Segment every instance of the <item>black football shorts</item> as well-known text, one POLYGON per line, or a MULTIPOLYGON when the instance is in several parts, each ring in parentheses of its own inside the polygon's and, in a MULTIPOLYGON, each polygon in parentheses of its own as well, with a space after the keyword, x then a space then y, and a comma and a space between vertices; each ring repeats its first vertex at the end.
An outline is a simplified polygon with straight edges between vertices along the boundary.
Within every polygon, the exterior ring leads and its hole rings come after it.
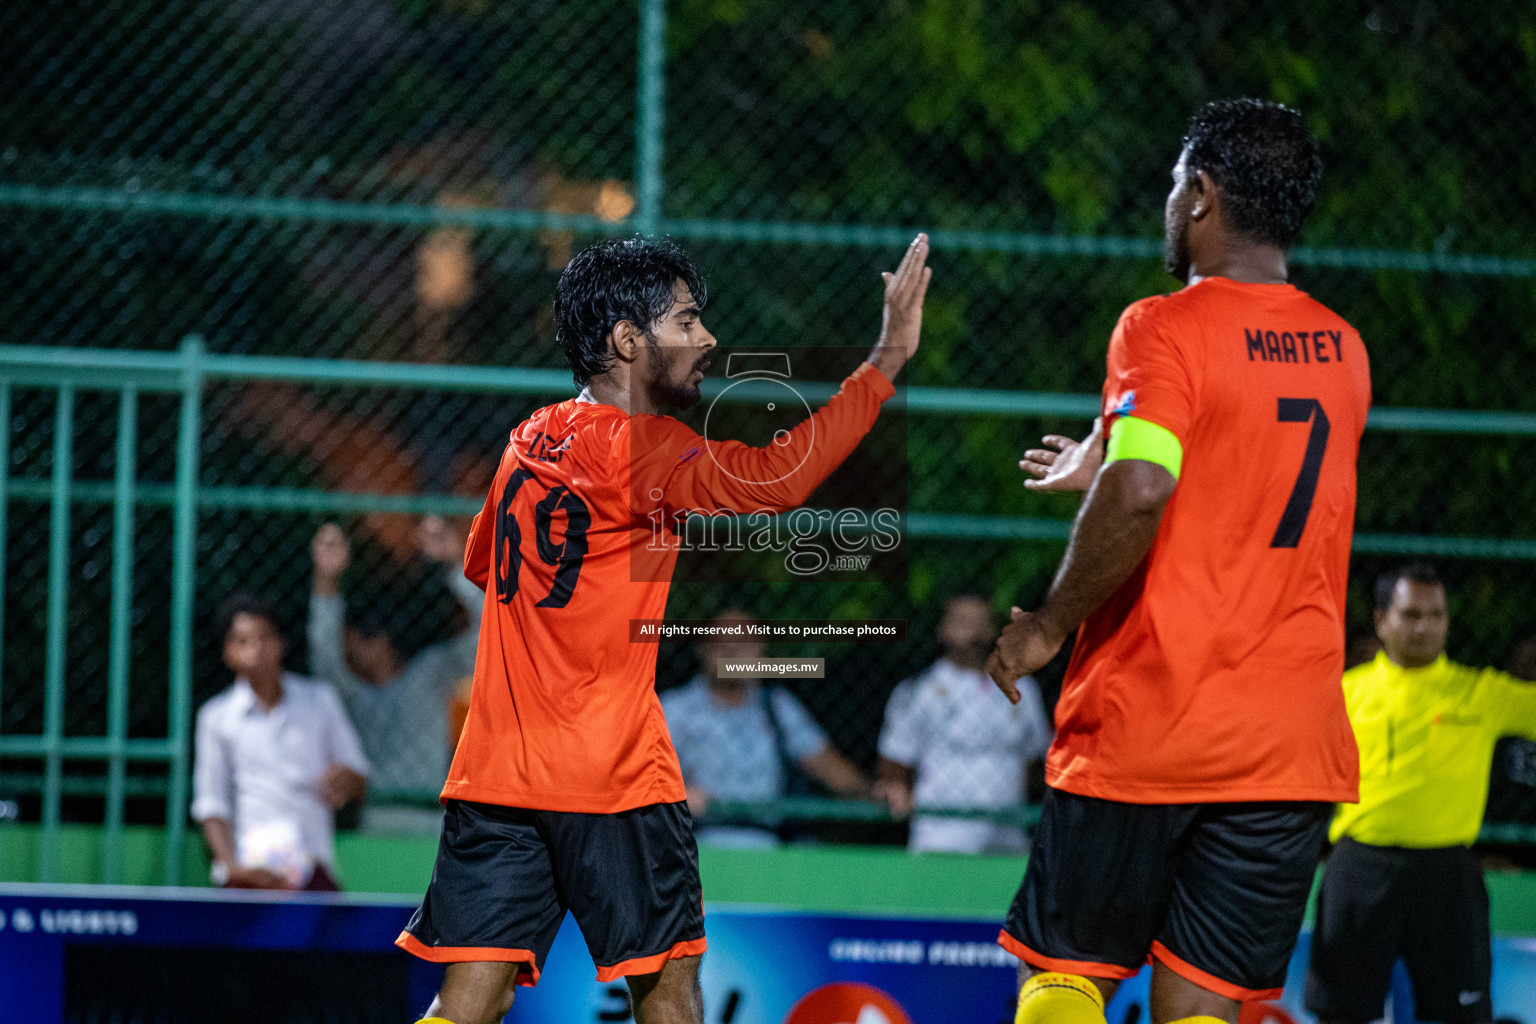
POLYGON ((1294 802, 1144 805, 1104 800, 1048 789, 1023 881, 998 942, 1037 969, 1112 979, 1131 978, 1150 957, 1202 988, 1239 1001, 1279 998, 1303 917, 1332 808, 1331 804, 1294 802))
POLYGON ((1305 994, 1306 1009, 1325 1020, 1365 1023, 1381 1018, 1395 960, 1404 958, 1412 985, 1416 1019, 1456 1024, 1478 1024, 1492 1020, 1489 902, 1481 870, 1467 847, 1412 849, 1367 845, 1344 838, 1334 849, 1327 860, 1320 894, 1305 994))
POLYGON ((434 962, 497 961, 521 963, 517 984, 534 985, 567 909, 573 914, 597 966, 598 981, 657 972, 668 959, 700 954, 706 949, 697 849, 686 803, 655 804, 616 813, 598 814, 519 809, 452 799, 446 803, 442 833, 430 888, 396 944, 415 955, 434 962))

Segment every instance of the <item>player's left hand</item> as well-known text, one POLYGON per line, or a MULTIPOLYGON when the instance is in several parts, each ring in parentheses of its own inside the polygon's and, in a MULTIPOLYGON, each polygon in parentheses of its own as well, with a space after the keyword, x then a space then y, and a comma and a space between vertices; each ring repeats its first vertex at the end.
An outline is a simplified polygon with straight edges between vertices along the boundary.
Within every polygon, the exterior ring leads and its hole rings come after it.
POLYGON ((918 349, 921 331, 923 303, 932 272, 926 264, 929 248, 928 235, 920 233, 914 238, 896 271, 881 274, 885 284, 885 296, 880 337, 866 361, 874 364, 888 380, 893 380, 918 349))
POLYGON ((1090 435, 1080 442, 1058 435, 1048 435, 1041 439, 1048 449, 1029 449, 1018 465, 1033 478, 1023 482, 1026 489, 1048 492, 1086 492, 1092 484, 1103 462, 1105 450, 1102 434, 1102 417, 1095 419, 1090 435))
POLYGON ((1012 621, 1004 628, 986 665, 986 670, 994 682, 1014 705, 1021 699, 1016 680, 1038 670, 1056 656, 1065 641, 1065 635, 1052 630, 1047 622, 1037 613, 1027 613, 1015 606, 1011 611, 1012 621))

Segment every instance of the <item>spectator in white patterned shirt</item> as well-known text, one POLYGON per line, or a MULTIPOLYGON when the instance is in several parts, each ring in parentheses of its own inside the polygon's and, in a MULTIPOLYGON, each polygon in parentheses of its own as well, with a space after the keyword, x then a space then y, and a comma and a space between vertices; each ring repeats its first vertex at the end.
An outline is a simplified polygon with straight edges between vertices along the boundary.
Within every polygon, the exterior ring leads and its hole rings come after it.
POLYGON ((1024 805, 1027 764, 1044 756, 1053 738, 1036 683, 1030 676, 1019 679, 1020 702, 1013 706, 982 669, 997 637, 997 626, 987 602, 969 594, 950 599, 938 629, 944 656, 922 673, 899 684, 890 697, 879 742, 880 770, 876 791, 900 815, 919 809, 911 825, 909 849, 915 852, 1023 854, 1027 849, 1022 828, 990 819, 920 814, 922 807, 1003 810, 1024 805))
POLYGON ((234 683, 202 706, 197 715, 192 817, 201 823, 214 860, 211 880, 218 885, 247 888, 333 890, 338 887, 334 875, 333 811, 365 795, 369 763, 332 687, 283 671, 284 645, 272 613, 264 603, 249 595, 234 595, 224 604, 219 618, 224 663, 236 676, 234 683))

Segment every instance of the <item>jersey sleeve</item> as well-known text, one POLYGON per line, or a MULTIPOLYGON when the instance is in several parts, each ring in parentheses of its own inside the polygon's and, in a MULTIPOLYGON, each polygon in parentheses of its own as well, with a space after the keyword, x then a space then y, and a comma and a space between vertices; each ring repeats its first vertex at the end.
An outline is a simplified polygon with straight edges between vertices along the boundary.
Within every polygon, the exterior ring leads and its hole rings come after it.
POLYGON ((1494 678, 1500 713, 1498 717, 1502 724, 1501 735, 1517 736, 1530 740, 1536 740, 1536 683, 1527 682, 1502 672, 1490 671, 1494 678))
POLYGON ((350 698, 365 690, 370 685, 351 672, 347 665, 344 652, 344 630, 346 611, 344 598, 339 595, 325 595, 311 594, 307 630, 310 660, 310 676, 331 684, 350 698))
POLYGON ((491 565, 491 553, 494 539, 495 497, 499 490, 493 483, 481 511, 473 519, 466 543, 464 562, 464 576, 483 592, 489 583, 491 565))
POLYGON ((1195 416, 1196 390, 1195 370, 1170 335, 1166 318, 1158 315, 1156 306, 1137 304, 1123 314, 1112 335, 1109 348, 1102 409, 1106 434, 1110 432, 1118 418, 1131 416, 1151 422, 1171 432, 1181 444, 1186 440, 1195 416))
POLYGON ((196 716, 193 785, 192 818, 200 823, 212 817, 233 821, 233 792, 234 772, 229 749, 217 727, 215 705, 212 701, 201 708, 196 716))
POLYGON ((638 513, 659 507, 682 511, 753 513, 758 511, 779 512, 798 507, 847 457, 874 425, 882 403, 894 393, 894 386, 875 368, 867 362, 854 371, 823 407, 789 431, 787 442, 758 448, 733 440, 704 438, 679 421, 665 416, 635 417, 631 435, 632 485, 638 513))

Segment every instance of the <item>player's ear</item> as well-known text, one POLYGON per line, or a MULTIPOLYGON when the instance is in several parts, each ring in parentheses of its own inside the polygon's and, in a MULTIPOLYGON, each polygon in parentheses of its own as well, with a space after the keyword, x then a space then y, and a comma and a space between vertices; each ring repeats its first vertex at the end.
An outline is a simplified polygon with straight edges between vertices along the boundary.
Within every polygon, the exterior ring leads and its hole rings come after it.
POLYGON ((1386 612, 1380 609, 1376 609, 1373 614, 1376 635, 1380 638, 1382 633, 1386 616, 1386 612))
POLYGON ((1193 173, 1190 177, 1190 188, 1194 195, 1194 201, 1190 210, 1190 220, 1200 220, 1219 207, 1219 192, 1213 180, 1207 171, 1201 170, 1193 173))
POLYGON ((639 350, 644 343, 644 334, 629 320, 619 320, 610 333, 610 342, 617 359, 630 364, 637 358, 639 350))

